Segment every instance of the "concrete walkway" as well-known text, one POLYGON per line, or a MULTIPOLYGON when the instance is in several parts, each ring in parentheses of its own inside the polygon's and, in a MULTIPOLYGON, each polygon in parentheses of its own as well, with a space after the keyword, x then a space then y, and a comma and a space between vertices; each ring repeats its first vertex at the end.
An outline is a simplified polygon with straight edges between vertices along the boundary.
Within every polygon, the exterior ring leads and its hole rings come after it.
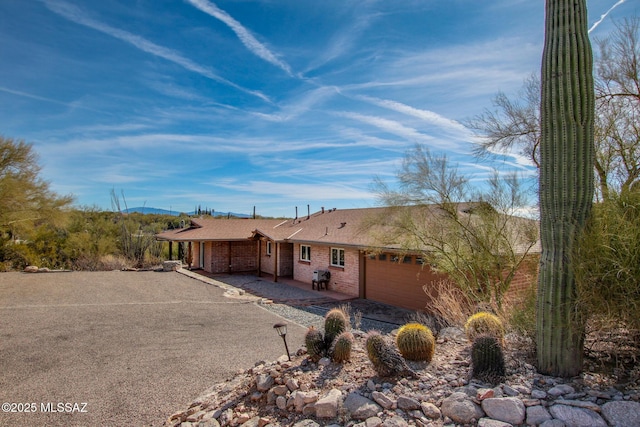
POLYGON ((268 278, 247 274, 212 274, 199 270, 190 271, 186 269, 180 269, 181 273, 224 289, 231 293, 246 292, 242 297, 262 299, 278 304, 283 304, 301 308, 313 306, 329 309, 344 304, 349 304, 354 312, 360 312, 365 317, 390 324, 401 325, 407 322, 416 312, 401 308, 370 300, 358 298, 332 291, 321 290, 323 291, 311 290, 311 284, 305 283, 286 278, 279 278, 279 282, 274 282, 268 278))

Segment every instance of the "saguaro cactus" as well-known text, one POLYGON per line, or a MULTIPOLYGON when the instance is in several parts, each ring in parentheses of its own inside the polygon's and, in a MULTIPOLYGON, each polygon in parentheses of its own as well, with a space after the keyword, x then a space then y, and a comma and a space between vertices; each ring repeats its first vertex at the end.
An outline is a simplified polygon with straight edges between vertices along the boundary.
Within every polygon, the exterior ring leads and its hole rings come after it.
POLYGON ((574 376, 581 370, 583 349, 583 326, 575 310, 575 279, 570 263, 574 244, 590 213, 594 190, 593 175, 594 153, 594 90, 592 68, 592 52, 588 34, 586 0, 546 0, 545 41, 542 62, 540 171, 541 255, 538 292, 537 333, 537 359, 539 372, 560 376, 574 376))

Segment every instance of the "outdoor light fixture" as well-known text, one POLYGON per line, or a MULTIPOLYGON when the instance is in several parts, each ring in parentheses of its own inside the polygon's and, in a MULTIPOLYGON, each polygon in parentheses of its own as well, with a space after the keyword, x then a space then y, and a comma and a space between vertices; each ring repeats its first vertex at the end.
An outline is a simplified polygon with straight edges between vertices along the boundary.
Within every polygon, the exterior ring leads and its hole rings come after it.
POLYGON ((288 358, 289 362, 291 359, 288 348, 286 340, 287 326, 287 324, 283 323, 278 323, 273 326, 276 330, 279 336, 283 339, 286 351, 288 358))

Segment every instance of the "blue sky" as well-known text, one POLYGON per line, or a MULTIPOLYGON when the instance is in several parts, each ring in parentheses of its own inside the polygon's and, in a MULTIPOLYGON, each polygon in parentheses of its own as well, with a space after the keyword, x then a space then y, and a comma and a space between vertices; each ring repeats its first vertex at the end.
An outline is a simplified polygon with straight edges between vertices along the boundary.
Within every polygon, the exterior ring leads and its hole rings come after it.
MULTIPOLYGON (((218 211, 252 212, 272 216, 294 216, 296 206, 305 214, 306 209, 370 207, 378 203, 372 185, 375 176, 391 183, 407 150, 419 142, 448 155, 464 173, 481 182, 495 168, 531 175, 536 171, 522 159, 510 155, 482 163, 471 157, 475 137, 461 122, 481 113, 499 90, 515 97, 525 78, 539 70, 543 39, 544 2, 527 0, 450 0, 446 1, 304 0, 1 0, 0 9, 0 134, 32 143, 42 166, 42 175, 57 193, 75 195, 76 204, 111 209, 110 191, 124 192, 128 205, 191 211, 197 204, 218 211)), ((639 14, 638 0, 592 0, 588 2, 592 37, 606 37, 615 20, 639 14)))

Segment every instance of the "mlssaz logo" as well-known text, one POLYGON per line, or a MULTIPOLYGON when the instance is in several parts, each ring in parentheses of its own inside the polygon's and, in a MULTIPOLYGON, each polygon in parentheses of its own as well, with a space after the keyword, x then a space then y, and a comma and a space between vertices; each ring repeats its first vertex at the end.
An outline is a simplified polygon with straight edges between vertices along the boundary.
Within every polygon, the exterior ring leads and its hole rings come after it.
POLYGON ((56 403, 50 402, 45 403, 41 403, 41 412, 62 413, 87 413, 87 403, 68 403, 60 402, 56 403))

